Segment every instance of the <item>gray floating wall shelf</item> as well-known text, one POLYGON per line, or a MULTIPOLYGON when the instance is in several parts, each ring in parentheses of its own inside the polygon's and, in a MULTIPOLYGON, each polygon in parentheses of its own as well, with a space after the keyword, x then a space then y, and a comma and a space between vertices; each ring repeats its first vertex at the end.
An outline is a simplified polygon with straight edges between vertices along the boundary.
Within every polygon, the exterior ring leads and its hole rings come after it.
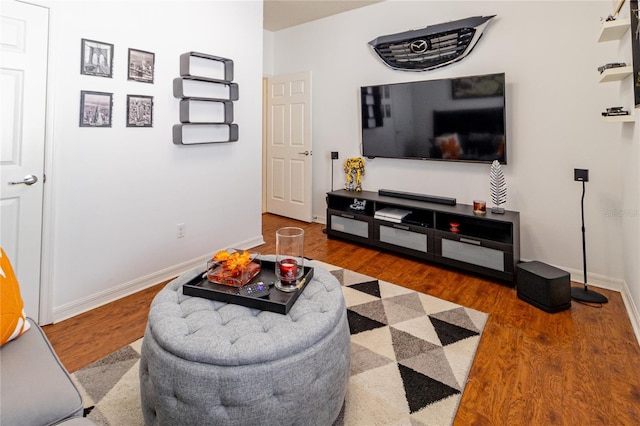
POLYGON ((239 99, 239 88, 236 83, 232 83, 208 79, 190 77, 186 78, 175 78, 173 81, 173 93, 175 98, 196 98, 214 101, 229 100, 234 101, 239 99))
POLYGON ((188 145, 212 143, 233 142, 237 141, 239 133, 238 125, 233 123, 233 101, 239 100, 239 88, 237 83, 233 83, 233 61, 229 59, 197 52, 188 52, 180 55, 180 77, 173 79, 173 96, 180 99, 180 124, 173 125, 173 143, 177 145, 188 145))
POLYGON ((230 101, 213 102, 209 100, 197 98, 185 98, 180 101, 180 123, 207 123, 212 122, 229 124, 233 122, 233 103, 230 101))
POLYGON ((180 55, 180 75, 183 77, 188 77, 190 76, 220 80, 230 82, 234 80, 234 65, 232 60, 216 56, 195 52, 190 52, 180 55))
POLYGON ((230 142, 234 142, 238 140, 238 124, 216 124, 208 123, 206 124, 175 124, 173 127, 173 136, 174 144, 185 145, 191 145, 230 142))

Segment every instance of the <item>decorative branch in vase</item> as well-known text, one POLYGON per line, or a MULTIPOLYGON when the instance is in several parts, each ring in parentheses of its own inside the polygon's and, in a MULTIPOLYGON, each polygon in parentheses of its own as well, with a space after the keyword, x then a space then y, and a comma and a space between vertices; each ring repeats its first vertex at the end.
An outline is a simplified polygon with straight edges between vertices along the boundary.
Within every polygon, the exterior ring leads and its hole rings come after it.
POLYGON ((492 213, 501 214, 505 214, 505 209, 499 206, 506 202, 507 190, 505 178, 500 163, 496 160, 494 160, 491 166, 490 173, 490 195, 492 200, 495 205, 491 210, 492 213))

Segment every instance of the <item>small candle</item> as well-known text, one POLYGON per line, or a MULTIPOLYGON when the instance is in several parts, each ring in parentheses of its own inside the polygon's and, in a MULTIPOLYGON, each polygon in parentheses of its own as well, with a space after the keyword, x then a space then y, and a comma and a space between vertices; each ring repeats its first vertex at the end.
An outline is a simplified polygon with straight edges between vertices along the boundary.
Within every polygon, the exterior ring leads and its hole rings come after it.
POLYGON ((483 215, 486 214, 486 202, 484 201, 474 200, 473 203, 473 210, 475 214, 483 215))
POLYGON ((281 281, 288 283, 296 282, 297 276, 297 262, 295 259, 287 258, 280 261, 279 265, 280 277, 281 281))

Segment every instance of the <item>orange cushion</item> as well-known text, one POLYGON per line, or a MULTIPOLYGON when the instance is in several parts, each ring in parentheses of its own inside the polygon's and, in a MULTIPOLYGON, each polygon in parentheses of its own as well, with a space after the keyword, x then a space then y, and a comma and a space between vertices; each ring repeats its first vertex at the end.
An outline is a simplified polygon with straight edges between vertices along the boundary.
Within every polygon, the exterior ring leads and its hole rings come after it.
POLYGON ((0 346, 16 338, 25 332, 30 328, 30 324, 25 320, 24 304, 20 294, 20 290, 18 282, 10 262, 4 250, 0 247, 0 255, 1 253, 0 263, 0 346))

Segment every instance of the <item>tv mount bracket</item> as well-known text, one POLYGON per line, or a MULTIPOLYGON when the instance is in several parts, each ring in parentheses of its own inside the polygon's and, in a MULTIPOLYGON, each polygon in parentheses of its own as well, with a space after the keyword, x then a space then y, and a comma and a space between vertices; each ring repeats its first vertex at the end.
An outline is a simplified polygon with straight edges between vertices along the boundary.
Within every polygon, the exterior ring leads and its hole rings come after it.
POLYGON ((495 15, 489 16, 478 16, 425 27, 427 28, 378 37, 368 43, 375 52, 385 64, 394 69, 408 71, 425 71, 445 66, 462 59, 468 55, 475 46, 481 37, 484 29, 495 15))

